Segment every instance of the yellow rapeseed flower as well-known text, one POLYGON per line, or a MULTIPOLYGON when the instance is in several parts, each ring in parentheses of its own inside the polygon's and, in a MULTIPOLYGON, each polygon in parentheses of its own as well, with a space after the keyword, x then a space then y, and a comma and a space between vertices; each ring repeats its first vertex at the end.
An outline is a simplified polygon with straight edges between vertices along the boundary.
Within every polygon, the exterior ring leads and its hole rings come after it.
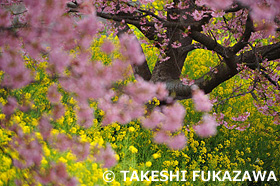
POLYGON ((68 152, 66 156, 66 159, 69 160, 76 160, 76 157, 70 152, 68 152))
POLYGON ((4 98, 0 97, 0 103, 3 105, 5 105, 7 102, 4 98))
POLYGON ((147 163, 146 161, 146 166, 149 167, 153 166, 152 165, 152 162, 148 161, 147 163))
POLYGON ((57 160, 63 163, 67 163, 67 160, 63 157, 61 157, 57 160))
POLYGON ((48 145, 43 145, 43 149, 45 156, 50 156, 50 149, 46 146, 48 145))
POLYGON ((29 100, 31 98, 31 94, 30 93, 26 93, 25 96, 25 98, 29 100))
POLYGON ((132 153, 137 153, 138 151, 138 149, 133 146, 130 146, 129 149, 132 153))
POLYGON ((117 154, 115 154, 115 157, 117 161, 120 159, 119 155, 117 154))
POLYGON ((38 125, 38 121, 34 118, 32 118, 31 125, 33 126, 37 126, 38 125))
POLYGON ((154 159, 160 158, 161 156, 161 154, 160 153, 156 153, 152 155, 154 159))
POLYGON ((71 133, 75 134, 77 130, 76 127, 72 127, 70 130, 71 133))
MULTIPOLYGON (((6 119, 5 118, 5 114, 0 114, 0 120, 6 119)), ((1 104, 1 100, 0 102, 1 104)))
POLYGON ((134 132, 135 130, 135 128, 133 127, 129 127, 129 132, 134 132))
POLYGON ((48 163, 48 162, 45 158, 44 156, 41 161, 42 166, 43 165, 47 165, 48 163))
POLYGON ((11 159, 5 156, 2 157, 3 166, 5 167, 9 167, 10 166, 12 162, 11 159))

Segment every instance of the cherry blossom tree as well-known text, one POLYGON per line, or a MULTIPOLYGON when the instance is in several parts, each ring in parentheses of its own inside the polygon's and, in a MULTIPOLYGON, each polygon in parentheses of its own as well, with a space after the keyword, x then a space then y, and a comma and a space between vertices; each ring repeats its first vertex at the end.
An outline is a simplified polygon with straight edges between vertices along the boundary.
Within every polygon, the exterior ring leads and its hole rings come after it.
MULTIPOLYGON (((202 0, 198 1, 186 0, 188 1, 173 1, 165 4, 156 9, 149 1, 94 1, 97 16, 119 23, 120 27, 125 27, 122 31, 126 29, 127 24, 135 25, 161 52, 159 59, 152 74, 147 67, 146 60, 143 64, 134 66, 135 73, 144 79, 154 82, 165 82, 170 92, 176 92, 176 99, 185 99, 191 97, 191 86, 184 85, 180 78, 181 71, 187 55, 191 51, 202 47, 217 53, 221 58, 221 64, 211 69, 211 71, 193 82, 207 93, 211 92, 215 87, 239 73, 243 70, 239 65, 244 65, 253 70, 258 69, 264 78, 275 86, 279 90, 277 75, 270 75, 269 70, 264 64, 265 61, 277 60, 279 57, 279 44, 277 39, 279 19, 279 12, 278 8, 280 5, 279 1, 255 1, 243 0, 235 1, 231 0, 219 1, 202 0), (265 38, 270 35, 273 35, 275 39, 270 39, 270 45, 255 42, 259 39, 265 38), (221 44, 216 41, 227 36, 231 37, 221 44), (221 34, 216 31, 220 29, 224 30, 221 34), (197 44, 192 44, 194 40, 197 44)), ((80 3, 75 2, 77 9, 80 3)))
MULTIPOLYGON (((98 107, 106 112, 101 125, 107 125, 113 122, 124 124, 134 119, 141 118, 144 127, 148 129, 156 129, 154 143, 164 143, 172 149, 182 149, 187 141, 183 134, 178 133, 182 127, 186 109, 175 100, 193 98, 197 111, 204 112, 203 123, 197 127, 197 134, 204 138, 216 134, 216 120, 208 114, 212 107, 207 95, 217 86, 235 76, 240 75, 244 78, 255 78, 247 92, 241 92, 233 96, 249 94, 256 100, 256 105, 264 114, 276 116, 275 124, 279 124, 279 110, 274 108, 280 103, 279 84, 279 69, 280 47, 278 34, 280 3, 275 0, 231 0, 221 1, 203 0, 167 1, 155 7, 156 2, 144 0, 133 1, 123 0, 117 1, 83 0, 70 2, 66 0, 57 1, 51 0, 34 1, 30 0, 1 0, 0 15, 0 70, 4 72, 0 86, 7 91, 19 89, 36 82, 35 75, 26 65, 25 59, 32 60, 37 64, 47 61, 47 74, 56 83, 49 87, 47 96, 55 112, 49 115, 42 115, 37 129, 41 134, 44 140, 54 148, 63 151, 70 149, 77 157, 78 161, 84 160, 90 153, 107 168, 116 164, 114 152, 110 146, 104 147, 95 146, 92 150, 89 144, 63 134, 51 134, 52 126, 50 119, 59 119, 64 113, 64 107, 60 102, 61 96, 58 90, 58 84, 72 95, 77 101, 77 121, 82 127, 87 128, 92 126, 94 117, 89 101, 94 100, 98 101, 98 107), (208 73, 197 79, 189 81, 180 79, 181 72, 189 52, 198 48, 202 48, 213 51, 220 57, 220 64, 210 69, 208 73), (98 61, 90 61, 92 53, 88 50, 93 39, 104 30, 113 31, 119 36, 121 59, 113 59, 112 64, 106 65, 98 61), (131 34, 129 25, 134 25, 161 52, 153 72, 150 71, 142 49, 136 37, 131 34), (126 79, 127 70, 131 65, 137 82, 130 82, 127 86, 115 88, 115 82, 126 79), (147 102, 155 97, 160 100, 162 104, 146 113, 147 102), (77 51, 75 56, 68 55, 70 50, 77 51), (99 17, 110 21, 106 23, 99 21, 99 17), (118 101, 112 101, 113 96, 118 96, 118 101), (271 84, 274 88, 267 90, 271 84), (259 42, 264 39, 268 42, 259 42)), ((22 169, 29 168, 33 170, 35 180, 44 184, 52 184, 75 185, 77 180, 70 178, 67 174, 65 165, 61 164, 52 165, 47 172, 40 172, 39 166, 43 155, 41 142, 34 132, 28 135, 24 133, 19 125, 10 120, 13 113, 18 109, 24 111, 31 109, 13 96, 6 96, 7 103, 0 108, 6 117, 1 123, 1 127, 14 132, 14 136, 8 147, 20 154, 18 160, 13 160, 13 165, 22 169)), ((100 48, 109 55, 115 47, 108 41, 100 48)))
MULTIPOLYGON (((163 3, 152 1, 138 0, 140 1, 94 1, 97 16, 111 21, 116 28, 116 31, 121 34, 129 30, 128 24, 133 25, 141 31, 147 39, 153 43, 160 51, 159 58, 152 72, 148 68, 147 61, 140 65, 133 65, 134 73, 138 75, 147 81, 156 82, 164 82, 170 94, 173 94, 175 99, 189 99, 195 92, 194 102, 200 95, 198 91, 193 92, 191 86, 193 84, 197 85, 204 93, 208 94, 217 86, 235 76, 239 75, 246 79, 254 79, 251 84, 248 91, 236 93, 234 96, 238 96, 249 94, 257 101, 256 105, 262 113, 276 117, 275 123, 279 125, 279 110, 274 108, 279 102, 279 59, 280 55, 279 50, 279 1, 267 1, 233 0, 219 1, 203 0, 167 1, 163 3), (182 69, 185 63, 187 63, 186 58, 189 52, 198 48, 208 49, 220 57, 220 64, 212 68, 198 79, 185 81, 181 76, 182 69), (268 42, 259 42, 264 38, 268 42), (267 90, 271 84, 274 88, 267 90)), ((79 2, 75 1, 75 5, 73 11, 78 11, 79 7, 79 2)))

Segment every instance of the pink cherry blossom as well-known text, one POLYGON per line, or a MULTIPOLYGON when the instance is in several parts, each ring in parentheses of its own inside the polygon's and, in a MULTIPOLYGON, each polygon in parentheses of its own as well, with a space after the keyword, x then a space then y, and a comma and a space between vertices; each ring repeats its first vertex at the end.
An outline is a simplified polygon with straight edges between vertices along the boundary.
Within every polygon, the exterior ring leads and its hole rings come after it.
POLYGON ((176 103, 171 106, 163 108, 163 114, 165 115, 165 119, 161 127, 163 130, 173 132, 177 131, 180 129, 181 129, 183 121, 184 121, 185 113, 185 109, 181 104, 177 103, 176 103))
POLYGON ((67 172, 66 165, 61 162, 54 164, 52 161, 51 164, 47 170, 47 171, 42 172, 38 175, 36 176, 36 180, 41 183, 45 185, 51 184, 55 185, 59 185, 74 186, 78 185, 78 180, 74 177, 70 177, 67 172))
POLYGON ((106 42, 105 40, 101 47, 101 50, 107 54, 109 54, 114 50, 114 46, 112 42, 106 40, 106 42))
POLYGON ((86 128, 88 128, 92 126, 93 124, 93 120, 94 118, 93 113, 93 109, 88 106, 89 105, 83 104, 82 104, 79 109, 76 110, 77 113, 78 123, 82 126, 86 128))
POLYGON ((164 117, 162 113, 160 113, 157 109, 153 111, 149 117, 142 118, 142 126, 143 126, 148 129, 153 129, 157 127, 163 119, 164 117))
POLYGON ((156 91, 157 91, 156 86, 155 86, 151 83, 143 80, 142 78, 138 77, 136 83, 130 83, 126 88, 127 93, 131 95, 134 100, 139 103, 143 103, 147 102, 152 99, 155 95, 156 91))
POLYGON ((131 99, 128 95, 121 95, 118 101, 114 103, 113 104, 108 96, 106 99, 100 99, 99 104, 99 108, 101 108, 106 114, 102 122, 102 125, 107 125, 113 122, 118 122, 122 124, 125 124, 132 120, 144 115, 144 109, 143 105, 140 104, 131 99))
POLYGON ((7 117, 8 117, 13 114, 13 113, 17 107, 18 104, 16 98, 12 97, 9 96, 7 99, 8 102, 2 107, 2 111, 6 116, 7 117))
POLYGON ((181 47, 182 44, 180 43, 175 42, 170 45, 174 48, 178 48, 181 47))
MULTIPOLYGON (((21 88, 31 82, 30 70, 26 68, 22 57, 17 51, 8 50, 6 51, 4 50, 0 57, 0 69, 4 71, 5 71, 4 79, 2 83, 3 85, 8 87, 18 89, 16 88, 21 88)), ((19 48, 14 49, 19 51, 19 48)))
POLYGON ((123 56, 127 58, 130 62, 131 64, 135 64, 140 65, 145 61, 145 57, 143 53, 140 45, 138 42, 136 37, 130 35, 124 34, 120 37, 121 52, 123 56))
POLYGON ((48 139, 50 137, 52 126, 50 123, 49 119, 46 117, 42 117, 40 120, 38 127, 41 134, 44 140, 48 139))
POLYGON ((162 100, 168 97, 169 93, 167 89, 166 88, 166 84, 159 82, 158 82, 154 85, 156 85, 156 93, 155 91, 156 97, 160 100, 162 100))
POLYGON ((62 73, 69 64, 70 60, 70 58, 68 54, 62 51, 58 51, 60 50, 58 49, 55 51, 51 52, 51 54, 49 56, 49 60, 50 66, 49 71, 52 73, 62 73))
POLYGON ((203 123, 194 127, 196 134, 201 137, 204 138, 216 135, 217 131, 217 124, 214 118, 211 116, 207 114, 203 116, 203 123))
POLYGON ((237 117, 232 117, 232 120, 235 121, 239 121, 243 122, 248 119, 249 115, 250 117, 250 112, 245 112, 245 113, 237 117))
POLYGON ((116 157, 116 155, 112 148, 110 144, 108 144, 107 143, 106 148, 101 148, 97 154, 95 156, 97 162, 103 163, 103 167, 105 168, 109 168, 115 166, 117 162, 116 157))
POLYGON ((34 133, 28 134, 23 133, 22 129, 18 126, 13 126, 13 131, 18 135, 13 136, 12 140, 9 143, 13 149, 17 151, 20 154, 19 159, 13 159, 13 163, 16 167, 24 169, 35 165, 35 166, 39 166, 41 164, 42 156, 43 153, 41 144, 39 143, 37 138, 35 137, 34 133))
POLYGON ((90 144, 86 142, 83 142, 75 141, 71 147, 71 150, 74 155, 76 155, 77 159, 77 161, 82 161, 86 159, 90 153, 90 144))
POLYGON ((242 131, 247 130, 245 129, 250 127, 250 124, 249 124, 245 126, 241 126, 234 128, 237 130, 242 131))
POLYGON ((199 21, 204 17, 204 13, 202 12, 197 11, 199 10, 195 10, 192 14, 193 17, 195 21, 199 21))
POLYGON ((208 112, 212 109, 212 105, 210 101, 209 100, 208 96, 206 96, 204 92, 201 90, 195 85, 193 85, 192 88, 192 98, 194 102, 195 108, 197 111, 208 112))
POLYGON ((163 131, 158 131, 160 132, 156 132, 154 136, 154 142, 160 144, 167 143, 170 138, 170 137, 167 133, 163 131))
POLYGON ((233 1, 234 0, 200 0, 195 3, 199 5, 201 5, 199 6, 206 5, 214 9, 223 9, 223 10, 227 8, 232 5, 233 1))
POLYGON ((65 109, 62 103, 57 103, 59 104, 54 104, 52 108, 53 118, 56 120, 60 118, 64 115, 65 111, 65 109))
POLYGON ((53 84, 49 87, 48 91, 47 96, 50 102, 53 103, 59 103, 61 99, 62 96, 61 95, 57 90, 57 84, 53 84))
POLYGON ((185 135, 181 133, 182 134, 179 134, 169 139, 169 141, 167 143, 168 147, 174 150, 179 150, 184 148, 186 144, 186 139, 185 135))
POLYGON ((0 15, 0 27, 7 27, 11 25, 11 13, 8 11, 4 9, 5 8, 1 6, 0 9, 1 14, 0 15))

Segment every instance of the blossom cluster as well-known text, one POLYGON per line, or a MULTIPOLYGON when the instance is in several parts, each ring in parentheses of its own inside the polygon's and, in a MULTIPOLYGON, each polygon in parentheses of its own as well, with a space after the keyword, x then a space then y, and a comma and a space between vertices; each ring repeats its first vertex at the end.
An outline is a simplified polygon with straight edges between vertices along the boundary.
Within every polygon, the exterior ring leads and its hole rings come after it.
MULTIPOLYGON (((10 95, 6 95, 7 103, 1 105, 1 109, 5 117, 1 126, 8 130, 15 131, 8 148, 18 154, 21 160, 13 159, 13 165, 22 169, 30 169, 35 179, 30 178, 31 182, 66 184, 75 184, 76 182, 68 177, 65 166, 58 163, 51 163, 48 175, 37 171, 42 165, 42 158, 44 154, 42 150, 44 142, 60 152, 72 151, 78 161, 86 160, 91 153, 97 162, 101 163, 105 167, 110 167, 116 164, 116 160, 114 152, 110 147, 96 146, 91 147, 89 143, 63 133, 52 133, 56 128, 53 122, 60 122, 67 111, 67 106, 63 104, 61 92, 67 91, 76 101, 75 106, 76 122, 85 128, 93 127, 94 110, 89 103, 93 100, 99 100, 98 108, 106 112, 102 122, 104 126, 113 122, 127 123, 132 120, 145 115, 145 105, 150 99, 157 97, 161 100, 168 99, 168 93, 162 83, 149 83, 138 78, 135 84, 130 84, 122 90, 114 90, 114 84, 125 79, 127 74, 131 74, 130 65, 141 65, 145 59, 140 46, 136 42, 136 38, 129 35, 123 35, 120 39, 120 48, 121 58, 115 59, 108 65, 98 61, 91 60, 92 55, 89 49, 93 38, 101 30, 103 25, 97 19, 95 10, 90 1, 85 1, 79 8, 80 15, 72 16, 66 13, 65 5, 67 1, 44 1, 40 2, 26 1, 17 1, 13 4, 1 7, 1 15, 4 19, 0 21, 1 31, 1 45, 0 67, 3 77, 1 81, 1 88, 8 89, 10 95), (46 82, 49 78, 51 82, 44 87, 47 91, 44 98, 47 102, 49 111, 45 111, 46 107, 40 110, 38 122, 27 134, 23 134, 21 127, 16 127, 20 121, 11 121, 13 115, 20 111, 28 112, 36 109, 33 104, 29 109, 24 107, 23 102, 28 102, 28 99, 18 97, 10 91, 17 91, 28 86, 38 83, 46 82), (117 96, 119 91, 123 91, 117 101, 111 101, 112 96, 117 96), (39 131, 40 137, 36 137, 35 132, 39 131), (56 172, 63 174, 55 178, 56 172), (47 60, 47 66, 42 64, 47 60), (43 71, 44 79, 40 77, 43 71), (71 55, 72 50, 77 51, 71 55)), ((163 108, 161 118, 166 124, 162 127, 165 133, 178 131, 182 125, 184 111, 177 120, 177 112, 170 112, 174 108, 184 109, 181 105, 171 103, 172 106, 163 108), (170 122, 175 122, 175 127, 170 128, 170 122)), ((171 139, 173 146, 178 145, 176 141, 180 140, 179 149, 185 145, 185 139, 183 135, 178 135, 171 139)), ((112 45, 108 43, 101 48, 108 56, 113 50, 112 45)))
MULTIPOLYGON (((275 0, 269 1, 264 1, 260 0, 256 1, 246 0, 238 0, 238 4, 239 2, 241 6, 250 7, 250 16, 256 23, 258 25, 256 29, 259 30, 265 30, 267 36, 275 34, 276 30, 277 27, 275 21, 274 23, 274 18, 280 14, 279 9, 280 5, 279 1, 275 0)), ((196 1, 196 4, 200 6, 204 6, 205 5, 210 8, 211 15, 218 17, 225 14, 225 12, 224 11, 233 7, 235 7, 238 5, 232 0, 198 0, 200 1, 196 1), (217 15, 217 10, 222 12, 218 14, 217 15)), ((194 15, 195 20, 199 20, 208 13, 210 12, 206 11, 202 11, 198 12, 198 10, 194 15)))
POLYGON ((218 125, 213 117, 208 114, 206 113, 210 111, 211 111, 212 107, 212 103, 210 101, 208 96, 204 94, 205 93, 201 90, 199 88, 197 85, 192 85, 192 92, 193 90, 192 97, 192 98, 194 102, 196 111, 205 112, 206 114, 203 115, 203 123, 194 127, 195 130, 197 134, 201 137, 207 137, 211 136, 216 135, 217 131, 217 125, 218 125))

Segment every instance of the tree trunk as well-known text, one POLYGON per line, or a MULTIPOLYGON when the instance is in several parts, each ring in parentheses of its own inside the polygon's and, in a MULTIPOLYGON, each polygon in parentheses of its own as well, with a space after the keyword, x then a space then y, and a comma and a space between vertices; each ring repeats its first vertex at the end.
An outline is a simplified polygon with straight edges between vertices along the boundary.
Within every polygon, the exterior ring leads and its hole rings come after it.
POLYGON ((188 52, 185 50, 186 46, 190 46, 193 40, 189 37, 183 37, 182 32, 181 30, 172 28, 167 29, 167 36, 168 36, 170 40, 166 50, 165 49, 165 54, 169 59, 166 61, 162 62, 158 60, 156 63, 152 74, 151 81, 156 82, 161 81, 159 82, 164 82, 172 80, 176 80, 180 78, 181 72, 184 65, 185 60, 187 56, 188 52), (177 48, 174 48, 170 45, 175 42, 180 43, 183 45, 177 48))

